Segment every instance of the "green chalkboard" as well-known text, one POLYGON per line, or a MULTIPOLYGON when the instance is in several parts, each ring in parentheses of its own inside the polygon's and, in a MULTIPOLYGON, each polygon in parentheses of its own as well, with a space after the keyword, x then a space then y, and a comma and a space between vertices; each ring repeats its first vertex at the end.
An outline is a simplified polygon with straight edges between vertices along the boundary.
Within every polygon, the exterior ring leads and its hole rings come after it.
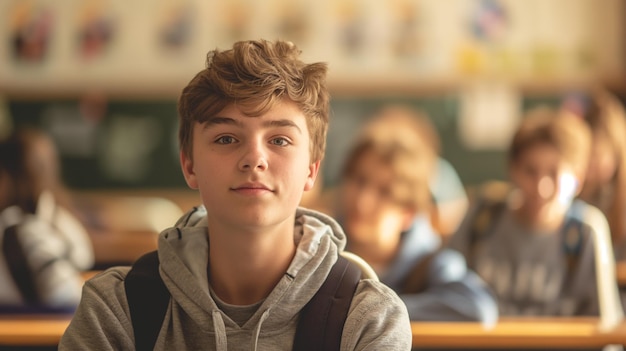
POLYGON ((9 101, 9 112, 16 126, 31 125, 44 129, 52 136, 58 147, 62 162, 63 177, 68 186, 79 189, 110 188, 165 188, 186 186, 179 167, 177 139, 177 114, 175 101, 110 101, 104 114, 100 116, 91 116, 86 114, 79 100, 70 100, 38 101, 26 100, 24 101, 9 101))
MULTIPOLYGON (((175 100, 138 100, 108 101, 106 109, 99 114, 90 114, 79 99, 21 100, 11 98, 8 102, 10 115, 15 125, 34 125, 42 128, 51 134, 59 149, 62 161, 63 177, 68 186, 76 189, 121 188, 186 188, 179 164, 177 138, 177 116, 175 100)), ((457 170, 464 184, 471 185, 490 179, 506 179, 504 150, 490 150, 482 151, 468 150, 461 142, 458 134, 459 96, 453 93, 431 97, 342 97, 334 98, 331 103, 331 121, 329 130, 327 151, 323 169, 324 185, 331 186, 336 184, 339 170, 351 141, 360 125, 370 117, 378 108, 390 103, 406 104, 422 111, 430 118, 440 134, 442 145, 442 154, 457 170)), ((523 109, 539 104, 556 104, 559 98, 555 96, 524 98, 522 105, 523 109)))

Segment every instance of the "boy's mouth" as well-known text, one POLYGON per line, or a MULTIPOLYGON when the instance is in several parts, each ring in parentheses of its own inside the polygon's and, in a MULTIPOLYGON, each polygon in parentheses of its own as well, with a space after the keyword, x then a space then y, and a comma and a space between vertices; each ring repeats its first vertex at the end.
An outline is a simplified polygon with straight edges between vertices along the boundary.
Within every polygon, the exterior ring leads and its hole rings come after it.
POLYGON ((241 184, 231 188, 231 190, 241 193, 253 195, 251 194, 259 194, 267 192, 274 192, 270 188, 262 183, 254 182, 249 182, 251 183, 247 183, 241 184))

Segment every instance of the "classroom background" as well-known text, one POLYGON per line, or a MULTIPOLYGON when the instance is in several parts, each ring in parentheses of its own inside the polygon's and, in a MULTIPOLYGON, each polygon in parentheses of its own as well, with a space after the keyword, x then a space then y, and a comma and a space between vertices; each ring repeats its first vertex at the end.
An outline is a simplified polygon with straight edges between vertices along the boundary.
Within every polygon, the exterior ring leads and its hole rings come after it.
POLYGON ((396 101, 415 106, 431 117, 442 138, 442 155, 455 166, 464 184, 469 187, 490 179, 506 179, 503 152, 523 110, 540 103, 557 104, 565 94, 583 91, 598 83, 622 97, 626 94, 626 6, 624 0, 526 0, 424 0, 262 1, 185 1, 24 0, 0 2, 0 133, 5 133, 14 125, 33 124, 44 128, 53 136, 62 155, 64 180, 75 190, 186 189, 178 166, 176 100, 181 89, 203 65, 208 49, 226 47, 236 40, 247 38, 279 38, 293 41, 302 49, 305 60, 328 61, 332 102, 331 123, 323 176, 325 186, 335 185, 340 164, 356 128, 381 105, 396 101))
MULTIPOLYGON (((37 126, 51 136, 60 155, 63 180, 74 197, 92 241, 95 258, 94 272, 118 264, 129 264, 144 253, 156 248, 157 232, 172 225, 181 214, 201 201, 196 193, 187 188, 179 166, 177 100, 181 90, 205 64, 207 50, 230 47, 237 39, 288 39, 301 48, 305 62, 323 61, 329 64, 328 82, 331 94, 331 119, 320 185, 325 189, 336 187, 345 155, 360 126, 381 107, 399 102, 413 107, 429 117, 441 138, 441 156, 453 165, 468 191, 488 181, 507 181, 506 149, 524 111, 541 104, 559 106, 565 97, 603 86, 626 103, 626 0, 192 0, 1 0, 0 5, 0 139, 21 126, 37 126)), ((512 341, 575 347, 606 345, 625 338, 626 323, 612 333, 598 333, 596 320, 551 321, 502 324, 500 339, 483 334, 483 330, 458 323, 447 329, 425 324, 413 331, 421 346, 451 345, 463 347, 467 339, 450 337, 448 331, 472 334, 475 342, 508 347, 512 341)), ((0 329, 15 328, 0 337, 36 345, 55 345, 68 322, 63 320, 43 320, 53 328, 50 334, 33 335, 31 324, 0 318, 0 329)), ((626 265, 618 273, 619 282, 626 282, 626 265)))

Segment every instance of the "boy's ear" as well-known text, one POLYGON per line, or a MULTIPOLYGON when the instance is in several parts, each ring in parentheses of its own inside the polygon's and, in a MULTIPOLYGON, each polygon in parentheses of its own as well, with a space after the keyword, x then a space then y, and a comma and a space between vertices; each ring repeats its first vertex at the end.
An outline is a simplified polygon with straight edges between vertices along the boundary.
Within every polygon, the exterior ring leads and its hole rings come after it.
POLYGON ((194 168, 193 162, 194 161, 187 157, 182 149, 180 152, 180 160, 181 166, 187 185, 192 189, 198 189, 198 184, 194 168))
POLYGON ((413 224, 418 213, 419 212, 413 209, 406 209, 403 214, 402 219, 402 230, 405 231, 409 230, 413 224))
POLYGON ((580 194, 583 188, 585 180, 586 180, 586 170, 582 171, 580 171, 575 174, 576 186, 575 196, 581 195, 580 194))
POLYGON ((309 165, 309 173, 307 177, 307 180, 305 184, 304 191, 308 191, 312 189, 313 189, 319 170, 321 161, 319 160, 309 165))

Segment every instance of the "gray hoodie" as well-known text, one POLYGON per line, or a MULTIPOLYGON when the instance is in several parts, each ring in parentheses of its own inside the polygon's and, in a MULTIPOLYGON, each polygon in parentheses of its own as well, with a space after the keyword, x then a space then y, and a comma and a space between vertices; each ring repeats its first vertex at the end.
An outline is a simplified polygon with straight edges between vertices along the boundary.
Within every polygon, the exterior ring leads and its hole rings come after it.
MULTIPOLYGON (((207 278, 208 240, 205 209, 201 207, 187 214, 172 228, 163 231, 159 237, 160 274, 172 297, 154 350, 291 350, 295 333, 299 312, 323 283, 338 255, 345 247, 345 235, 337 223, 328 216, 305 209, 297 209, 294 237, 297 249, 294 259, 278 284, 246 321, 237 323, 219 308, 210 291, 207 278)), ((83 289, 82 300, 59 346, 59 350, 134 350, 134 339, 124 287, 124 279, 130 267, 114 267, 87 281, 83 289)), ((359 283, 343 330, 341 350, 410 350, 412 336, 406 307, 393 291, 378 281, 364 279, 359 283)))

